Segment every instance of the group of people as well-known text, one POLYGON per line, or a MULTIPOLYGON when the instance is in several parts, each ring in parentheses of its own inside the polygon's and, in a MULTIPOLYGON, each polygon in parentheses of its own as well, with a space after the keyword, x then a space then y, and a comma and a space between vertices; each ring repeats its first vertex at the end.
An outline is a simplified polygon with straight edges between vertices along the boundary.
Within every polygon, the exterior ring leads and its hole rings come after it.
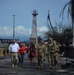
MULTIPOLYGON (((18 61, 20 66, 21 65, 24 63, 24 57, 27 50, 27 46, 26 48, 25 44, 21 43, 19 44, 15 42, 17 41, 13 40, 12 39, 11 43, 8 48, 8 55, 12 56, 11 57, 12 68, 16 68, 17 66, 18 61)), ((30 58, 30 63, 33 64, 35 60, 34 60, 36 56, 35 45, 32 43, 30 43, 28 54, 29 60, 30 58)))
POLYGON ((17 44, 15 40, 12 40, 10 45, 9 46, 8 50, 8 54, 12 56, 11 57, 12 68, 16 68, 17 66, 18 58, 19 60, 19 64, 22 65, 24 61, 24 56, 26 52, 26 46, 24 44, 20 44, 19 46, 18 42, 17 44))
POLYGON ((48 39, 50 40, 46 43, 45 44, 42 40, 38 45, 36 45, 37 56, 38 66, 39 69, 43 69, 43 67, 46 61, 46 57, 48 59, 48 63, 49 67, 53 69, 57 68, 58 61, 59 47, 56 41, 51 38, 48 39))
MULTIPOLYGON (((30 61, 30 64, 33 65, 34 65, 34 64, 37 59, 38 64, 38 68, 41 69, 43 69, 44 64, 46 60, 45 60, 47 56, 48 60, 49 67, 54 68, 56 68, 57 67, 58 59, 59 47, 56 42, 57 41, 54 41, 51 37, 47 43, 45 43, 42 41, 38 44, 36 44, 30 43, 29 47, 28 50, 29 48, 28 53, 28 57, 30 61)), ((17 63, 19 59, 19 64, 22 65, 24 61, 24 56, 27 50, 27 48, 24 44, 20 44, 19 46, 18 42, 17 44, 15 40, 12 40, 12 42, 9 46, 8 50, 9 50, 8 54, 11 55, 12 68, 16 68, 17 67, 17 63)))
POLYGON ((59 48, 59 47, 56 41, 51 38, 50 37, 47 45, 48 50, 47 48, 48 54, 48 62, 50 67, 53 68, 57 68, 58 60, 59 48))

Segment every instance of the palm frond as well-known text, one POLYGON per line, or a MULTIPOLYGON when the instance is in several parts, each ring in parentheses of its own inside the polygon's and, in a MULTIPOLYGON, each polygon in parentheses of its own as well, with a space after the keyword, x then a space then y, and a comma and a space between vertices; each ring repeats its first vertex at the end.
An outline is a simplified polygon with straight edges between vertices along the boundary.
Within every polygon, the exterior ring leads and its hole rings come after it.
POLYGON ((70 1, 66 4, 65 5, 61 11, 60 16, 62 15, 62 19, 63 19, 63 15, 66 8, 68 5, 68 15, 69 17, 70 9, 71 1, 70 1))

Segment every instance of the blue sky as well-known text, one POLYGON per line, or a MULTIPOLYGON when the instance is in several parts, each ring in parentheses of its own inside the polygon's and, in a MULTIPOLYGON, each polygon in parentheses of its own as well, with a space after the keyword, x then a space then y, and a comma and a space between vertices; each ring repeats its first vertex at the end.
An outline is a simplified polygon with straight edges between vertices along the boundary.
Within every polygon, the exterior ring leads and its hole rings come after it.
MULTIPOLYGON (((41 33, 45 31, 47 31, 47 29, 46 24, 45 24, 47 20, 48 10, 50 10, 50 14, 52 23, 54 26, 54 23, 62 20, 63 19, 59 17, 59 15, 63 7, 69 0, 0 0, 0 38, 9 38, 11 37, 12 39, 13 35, 13 15, 17 15, 15 17, 15 27, 16 25, 15 30, 15 34, 16 38, 22 39, 25 40, 25 38, 29 39, 27 38, 31 37, 32 22, 33 18, 32 14, 33 10, 34 10, 36 9, 38 13, 37 19, 37 23, 38 35, 42 35, 41 33)), ((65 16, 64 14, 65 18, 65 21, 67 21, 66 11, 67 12, 66 10, 65 12, 65 16)))

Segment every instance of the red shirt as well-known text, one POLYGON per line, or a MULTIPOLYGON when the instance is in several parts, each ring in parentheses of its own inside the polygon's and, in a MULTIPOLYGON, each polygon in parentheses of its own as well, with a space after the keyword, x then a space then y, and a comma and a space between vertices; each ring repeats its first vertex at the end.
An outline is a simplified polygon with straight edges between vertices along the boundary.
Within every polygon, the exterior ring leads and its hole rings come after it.
POLYGON ((20 46, 19 52, 20 54, 24 54, 26 51, 26 46, 20 46))

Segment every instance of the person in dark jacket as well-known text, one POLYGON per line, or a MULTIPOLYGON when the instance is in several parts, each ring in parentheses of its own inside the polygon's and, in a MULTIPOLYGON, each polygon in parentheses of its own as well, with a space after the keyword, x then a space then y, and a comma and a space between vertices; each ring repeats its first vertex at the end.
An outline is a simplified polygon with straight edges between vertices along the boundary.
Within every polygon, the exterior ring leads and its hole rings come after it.
POLYGON ((33 64, 34 64, 36 55, 35 46, 32 42, 30 45, 29 51, 30 63, 33 64))

